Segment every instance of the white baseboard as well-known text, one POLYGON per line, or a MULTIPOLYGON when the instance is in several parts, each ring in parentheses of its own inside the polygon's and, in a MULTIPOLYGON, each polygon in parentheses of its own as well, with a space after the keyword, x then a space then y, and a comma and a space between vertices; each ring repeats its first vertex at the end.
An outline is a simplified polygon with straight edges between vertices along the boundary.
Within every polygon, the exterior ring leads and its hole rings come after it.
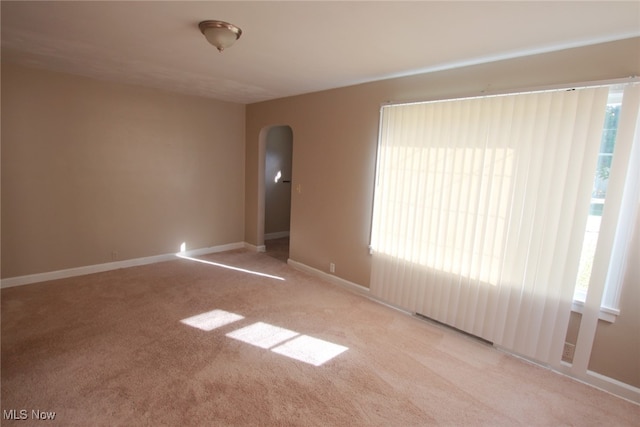
POLYGON ((640 388, 621 382, 617 380, 592 371, 587 371, 587 378, 585 382, 593 386, 630 401, 637 404, 640 404, 640 388))
POLYGON ((346 280, 306 265, 288 258, 287 263, 293 268, 310 274, 316 277, 318 277, 327 281, 345 288, 367 296, 369 293, 369 289, 363 286, 346 280))
MULTIPOLYGON (((198 249, 188 250, 182 253, 184 255, 193 257, 196 256, 209 254, 213 253, 222 252, 239 249, 245 248, 245 242, 236 242, 233 243, 204 248, 198 249)), ((174 254, 168 254, 171 255, 176 255, 174 254)))
POLYGON ((631 385, 588 369, 584 375, 575 375, 572 371, 572 364, 562 361, 559 367, 556 368, 548 367, 559 374, 572 378, 577 381, 611 394, 636 404, 640 406, 640 388, 631 385))
POLYGON ((244 245, 245 249, 255 252, 266 252, 266 247, 265 245, 261 245, 257 246, 246 242, 244 242, 244 245))
POLYGON ((498 350, 504 352, 520 359, 567 377, 573 380, 606 392, 633 403, 640 405, 640 388, 631 385, 593 371, 587 370, 585 375, 575 375, 572 371, 572 365, 562 360, 559 366, 555 367, 548 365, 512 352, 508 349, 495 345, 493 346, 498 350))
POLYGON ((268 240, 281 238, 290 236, 290 231, 280 231, 282 232, 278 232, 266 233, 264 235, 264 240, 268 240))
MULTIPOLYGON (((171 253, 152 256, 86 266, 35 274, 2 279, 0 282, 0 288, 6 288, 65 278, 90 274, 112 270, 144 265, 172 260, 176 259, 176 253, 171 253)), ((192 256, 196 256, 244 248, 246 244, 243 242, 234 243, 199 249, 189 250, 182 253, 183 255, 192 256)))
POLYGON ((327 273, 291 259, 288 259, 288 264, 293 268, 307 273, 330 282, 361 295, 374 302, 380 304, 409 316, 413 316, 415 313, 410 312, 403 308, 393 305, 374 296, 370 293, 370 289, 364 286, 343 279, 329 273, 327 273))

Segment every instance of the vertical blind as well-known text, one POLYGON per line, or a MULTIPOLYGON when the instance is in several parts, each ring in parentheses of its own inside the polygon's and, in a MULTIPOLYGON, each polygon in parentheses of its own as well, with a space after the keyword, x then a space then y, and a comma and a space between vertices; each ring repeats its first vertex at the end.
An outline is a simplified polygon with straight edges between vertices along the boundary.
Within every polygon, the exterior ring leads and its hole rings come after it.
POLYGON ((597 87, 434 102, 386 106, 382 107, 371 246, 373 255, 371 293, 378 298, 480 337, 520 354, 545 362, 559 362, 568 322, 582 242, 589 210, 590 196, 608 93, 608 87, 597 87))

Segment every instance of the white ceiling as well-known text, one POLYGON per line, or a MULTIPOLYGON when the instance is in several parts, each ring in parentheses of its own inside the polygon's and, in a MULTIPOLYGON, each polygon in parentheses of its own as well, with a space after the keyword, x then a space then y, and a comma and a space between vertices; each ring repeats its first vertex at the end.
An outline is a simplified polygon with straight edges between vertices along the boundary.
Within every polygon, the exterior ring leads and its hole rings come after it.
POLYGON ((26 65, 242 103, 250 103, 393 77, 631 37, 640 35, 640 2, 582 1, 563 2, 459 1, 435 2, 368 1, 346 2, 259 1, 255 2, 177 1, 83 2, 23 2, 1 1, 2 60, 26 65), (242 27, 243 35, 237 43, 220 55, 198 30, 198 21, 217 18, 242 27))

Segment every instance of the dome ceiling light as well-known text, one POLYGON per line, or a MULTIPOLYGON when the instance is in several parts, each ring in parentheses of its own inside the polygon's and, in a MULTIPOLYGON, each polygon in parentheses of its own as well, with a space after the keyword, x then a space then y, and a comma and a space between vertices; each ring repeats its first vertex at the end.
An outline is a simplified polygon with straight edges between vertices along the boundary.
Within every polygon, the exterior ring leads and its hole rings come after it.
POLYGON ((208 42, 217 48, 219 52, 223 52, 223 50, 233 45, 233 44, 242 34, 242 30, 234 25, 223 21, 213 20, 207 20, 199 23, 198 25, 208 42))

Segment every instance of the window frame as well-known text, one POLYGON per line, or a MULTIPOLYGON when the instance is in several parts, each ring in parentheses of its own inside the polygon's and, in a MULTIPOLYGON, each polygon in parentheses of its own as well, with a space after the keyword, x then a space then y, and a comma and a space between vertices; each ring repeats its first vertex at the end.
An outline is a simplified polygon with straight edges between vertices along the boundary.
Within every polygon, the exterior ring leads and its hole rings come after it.
MULTIPOLYGON (((620 298, 624 282, 624 277, 629 261, 627 255, 630 243, 630 234, 628 230, 632 230, 638 211, 638 207, 640 200, 640 179, 634 171, 640 170, 640 124, 636 123, 636 135, 632 142, 631 152, 625 175, 625 181, 622 191, 622 200, 619 214, 617 218, 606 217, 607 221, 616 221, 612 251, 602 256, 607 258, 607 275, 602 299, 599 310, 599 319, 613 324, 620 313, 620 298)), ((608 105, 620 104, 619 114, 624 107, 623 86, 611 85, 608 105)), ((583 314, 586 297, 586 292, 577 290, 572 301, 572 311, 583 314)), ((619 121, 616 127, 616 146, 619 127, 619 121)), ((615 160, 616 151, 615 146, 612 155, 615 160)), ((640 117, 636 117, 636 122, 640 121, 640 117)), ((616 166, 615 161, 612 166, 616 166)), ((593 171, 597 171, 597 166, 593 171)), ((606 197, 604 203, 606 207, 606 197)))

